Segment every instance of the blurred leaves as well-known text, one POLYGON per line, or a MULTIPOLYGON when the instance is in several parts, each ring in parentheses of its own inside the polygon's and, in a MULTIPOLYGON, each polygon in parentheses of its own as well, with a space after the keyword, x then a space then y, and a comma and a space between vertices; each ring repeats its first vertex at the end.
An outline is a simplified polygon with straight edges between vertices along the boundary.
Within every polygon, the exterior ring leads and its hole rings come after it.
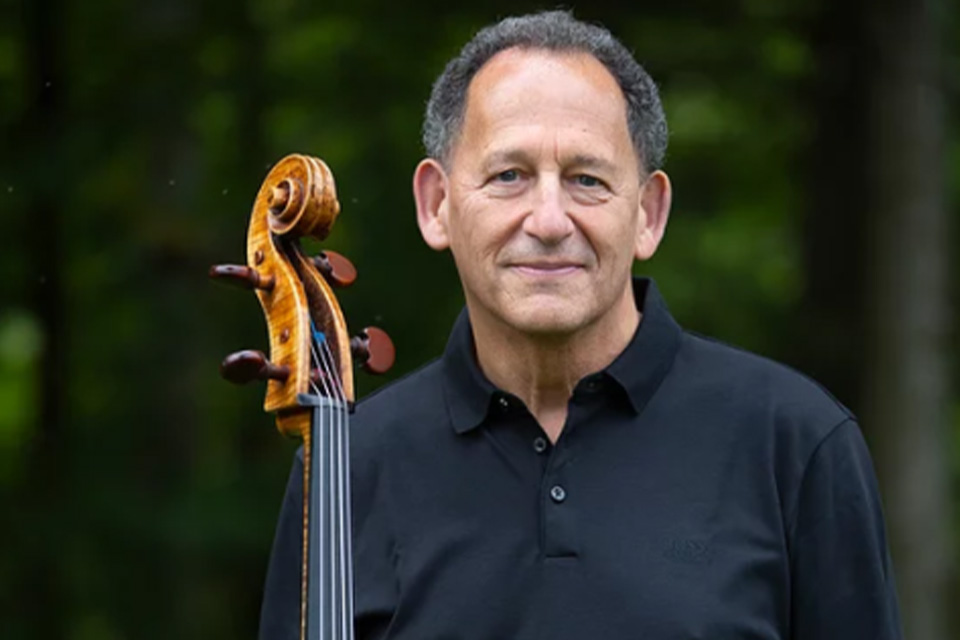
POLYGON ((0 318, 0 408, 0 485, 6 485, 15 480, 19 474, 24 462, 25 445, 37 416, 36 405, 38 376, 37 369, 40 354, 43 348, 43 337, 33 317, 23 310, 12 310, 0 318))

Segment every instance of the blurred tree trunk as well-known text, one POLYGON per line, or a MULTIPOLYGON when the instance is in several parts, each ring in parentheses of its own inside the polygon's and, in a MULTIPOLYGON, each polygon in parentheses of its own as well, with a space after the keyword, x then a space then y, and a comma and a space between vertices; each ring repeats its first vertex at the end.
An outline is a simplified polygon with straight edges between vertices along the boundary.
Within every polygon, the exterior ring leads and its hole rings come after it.
POLYGON ((951 571, 950 542, 951 519, 947 470, 947 330, 949 323, 947 272, 949 267, 945 169, 945 125, 941 27, 946 21, 929 0, 915 2, 857 0, 823 4, 810 35, 818 65, 810 86, 816 125, 807 165, 809 178, 804 254, 807 289, 796 327, 799 351, 790 360, 815 376, 859 413, 880 475, 906 635, 911 640, 944 640, 948 637, 947 606, 951 571))
POLYGON ((67 180, 62 163, 60 140, 63 130, 63 71, 61 41, 62 6, 60 0, 47 0, 43 2, 27 2, 22 6, 26 47, 25 56, 27 89, 31 98, 11 146, 20 156, 21 164, 19 185, 28 191, 26 214, 29 220, 26 250, 32 261, 29 270, 32 279, 26 286, 31 309, 39 324, 44 342, 39 364, 37 428, 30 442, 25 489, 20 495, 23 503, 13 510, 24 518, 29 536, 17 550, 23 559, 17 564, 21 574, 18 581, 22 592, 19 600, 26 611, 23 618, 31 621, 34 638, 63 638, 68 614, 66 577, 59 551, 63 521, 61 507, 70 501, 64 496, 67 459, 63 418, 65 355, 61 232, 62 228, 62 204, 67 180))
POLYGON ((947 448, 948 270, 948 217, 946 208, 944 83, 941 71, 944 16, 934 0, 881 0, 870 4, 865 18, 876 59, 871 90, 869 165, 871 204, 864 228, 869 244, 868 271, 867 360, 864 414, 870 431, 883 488, 906 636, 912 640, 941 640, 949 637, 947 603, 951 567, 950 540, 951 519, 948 481, 947 448))
POLYGON ((862 20, 867 0, 851 0, 847 2, 824 3, 814 17, 809 36, 815 55, 815 73, 811 74, 805 93, 811 97, 812 137, 805 160, 807 180, 803 226, 803 272, 807 278, 802 303, 795 319, 792 352, 787 355, 787 360, 826 386, 843 402, 857 411, 861 408, 860 381, 865 347, 861 328, 864 321, 865 244, 862 231, 866 217, 864 198, 869 189, 865 168, 868 131, 863 116, 868 107, 870 62, 862 20))

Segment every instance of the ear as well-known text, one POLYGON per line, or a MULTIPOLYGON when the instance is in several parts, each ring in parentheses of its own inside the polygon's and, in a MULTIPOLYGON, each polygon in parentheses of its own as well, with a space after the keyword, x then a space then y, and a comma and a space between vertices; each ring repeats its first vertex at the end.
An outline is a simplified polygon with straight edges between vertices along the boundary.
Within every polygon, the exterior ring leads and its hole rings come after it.
POLYGON ((418 164, 413 177, 413 188, 417 209, 417 220, 423 238, 428 246, 437 251, 446 250, 450 244, 448 232, 448 211, 449 183, 445 170, 436 160, 427 157, 418 164))
POLYGON ((672 189, 670 181, 665 172, 659 170, 652 173, 641 187, 641 191, 639 204, 640 212, 635 257, 642 261, 652 257, 663 237, 668 219, 672 200, 672 189))

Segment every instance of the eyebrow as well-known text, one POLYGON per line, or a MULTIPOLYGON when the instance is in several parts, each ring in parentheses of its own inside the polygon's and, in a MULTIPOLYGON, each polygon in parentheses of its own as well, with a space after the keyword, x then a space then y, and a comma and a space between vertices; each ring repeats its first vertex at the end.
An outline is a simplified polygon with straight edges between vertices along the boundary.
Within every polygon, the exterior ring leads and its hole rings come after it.
POLYGON ((525 151, 519 149, 498 150, 483 160, 482 165, 484 170, 489 170, 498 165, 505 164, 528 164, 530 159, 529 156, 525 151))
POLYGON ((578 154, 573 157, 570 162, 570 166, 579 168, 596 169, 605 172, 612 173, 616 173, 616 166, 613 162, 597 156, 585 154, 578 154))
MULTIPOLYGON (((483 160, 482 166, 486 171, 497 165, 504 164, 529 164, 530 156, 526 151, 519 149, 509 149, 507 150, 497 151, 483 160)), ((611 173, 616 172, 616 165, 609 160, 590 154, 578 154, 563 163, 567 166, 583 169, 594 169, 611 173)))

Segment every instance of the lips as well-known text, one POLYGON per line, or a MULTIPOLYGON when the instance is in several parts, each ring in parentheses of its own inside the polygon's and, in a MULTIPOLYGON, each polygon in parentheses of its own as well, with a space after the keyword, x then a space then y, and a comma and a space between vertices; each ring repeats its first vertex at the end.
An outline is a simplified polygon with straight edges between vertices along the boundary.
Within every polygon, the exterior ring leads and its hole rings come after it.
POLYGON ((531 262, 527 263, 512 264, 511 268, 525 275, 538 276, 559 276, 571 274, 582 269, 583 265, 578 263, 564 262, 531 262))

